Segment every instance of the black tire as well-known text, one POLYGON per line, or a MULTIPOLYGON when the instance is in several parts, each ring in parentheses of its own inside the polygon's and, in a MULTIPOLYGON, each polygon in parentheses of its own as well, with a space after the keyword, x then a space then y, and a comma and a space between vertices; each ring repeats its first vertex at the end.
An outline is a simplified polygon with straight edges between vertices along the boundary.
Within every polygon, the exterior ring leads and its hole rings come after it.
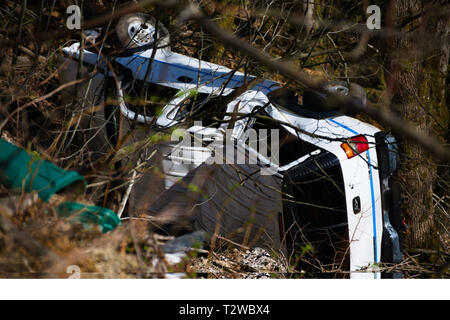
POLYGON ((365 91, 363 87, 357 84, 353 83, 351 83, 349 89, 350 89, 349 94, 352 98, 353 97, 360 99, 364 107, 367 103, 367 96, 365 91))
POLYGON ((156 37, 157 41, 157 48, 163 48, 170 49, 169 45, 170 43, 170 36, 168 31, 164 25, 159 21, 156 29, 156 19, 149 15, 144 13, 131 13, 120 18, 116 26, 115 30, 117 38, 121 46, 126 49, 136 49, 134 48, 150 49, 154 47, 155 36, 154 32, 157 31, 158 36, 156 37), (147 31, 147 28, 153 28, 153 34, 151 31, 147 31))
POLYGON ((326 151, 322 151, 317 155, 311 157, 305 161, 291 168, 284 173, 285 179, 285 183, 295 183, 296 181, 300 181, 305 178, 311 176, 319 175, 323 173, 323 171, 327 170, 332 167, 340 165, 339 161, 337 157, 331 153, 326 151))
MULTIPOLYGON (((335 109, 330 109, 331 105, 328 100, 330 94, 339 94, 350 97, 358 99, 365 106, 367 101, 367 97, 364 89, 360 85, 353 83, 348 84, 343 81, 330 81, 323 87, 327 93, 324 93, 316 91, 306 91, 303 95, 303 103, 307 109, 311 107, 312 111, 316 110, 323 113, 319 118, 330 117, 330 112, 335 112, 339 110, 335 109)), ((312 117, 318 118, 312 115, 310 116, 312 117)))

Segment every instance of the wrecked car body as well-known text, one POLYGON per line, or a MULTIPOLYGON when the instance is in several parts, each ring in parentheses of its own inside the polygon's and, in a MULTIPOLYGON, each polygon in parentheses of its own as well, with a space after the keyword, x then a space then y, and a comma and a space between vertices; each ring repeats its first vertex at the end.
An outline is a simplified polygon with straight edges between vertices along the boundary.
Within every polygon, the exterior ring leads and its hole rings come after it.
MULTIPOLYGON (((322 109, 317 103, 317 93, 306 92, 300 97, 294 92, 271 80, 261 81, 222 105, 214 100, 231 94, 255 77, 215 64, 172 52, 165 41, 165 46, 158 47, 133 23, 128 29, 130 40, 138 33, 140 39, 132 49, 111 59, 116 67, 117 76, 111 72, 106 62, 93 50, 88 50, 77 43, 63 49, 66 57, 104 70, 94 81, 110 81, 118 99, 114 112, 119 112, 131 129, 136 122, 146 129, 133 138, 138 140, 146 135, 146 130, 170 128, 183 124, 190 117, 197 121, 185 130, 188 137, 201 137, 199 144, 187 144, 176 139, 148 149, 145 155, 135 155, 143 161, 157 149, 164 178, 158 181, 153 171, 135 183, 130 201, 131 209, 153 215, 165 209, 185 214, 178 216, 192 226, 250 246, 257 243, 290 256, 300 252, 300 260, 305 259, 312 251, 324 269, 346 272, 353 278, 380 278, 379 263, 398 263, 402 260, 401 241, 402 223, 399 193, 394 178, 399 162, 395 138, 371 125, 333 110, 322 109), (136 83, 148 82, 150 90, 161 92, 165 97, 159 100, 160 109, 142 108, 126 98, 141 90, 136 83), (260 130, 278 133, 279 147, 269 154, 259 149, 261 142, 270 150, 272 137, 260 130), (229 157, 229 148, 218 158, 216 145, 225 145, 228 140, 234 153, 229 157), (214 107, 214 117, 194 116, 214 107), (249 129, 256 133, 256 140, 248 137, 249 129), (240 155, 244 163, 232 162, 240 155), (156 190, 163 190, 151 196, 149 189, 156 190), (199 193, 194 186, 200 186, 205 193, 199 193), (257 162, 248 164, 250 158, 257 162)), ((350 95, 350 87, 341 83, 331 83, 329 90, 350 95)), ((112 146, 111 135, 104 129, 100 134, 101 148, 112 146)), ((101 111, 99 121, 106 125, 111 122, 111 112, 101 111)), ((87 89, 93 91, 101 85, 97 83, 87 89)), ((149 27, 147 32, 151 35, 156 31, 149 27)))

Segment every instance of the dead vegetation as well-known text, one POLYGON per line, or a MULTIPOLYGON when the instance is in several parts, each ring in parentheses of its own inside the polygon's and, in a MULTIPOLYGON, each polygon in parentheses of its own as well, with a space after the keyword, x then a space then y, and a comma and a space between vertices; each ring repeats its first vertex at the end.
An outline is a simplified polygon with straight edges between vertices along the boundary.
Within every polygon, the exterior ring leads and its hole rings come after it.
MULTIPOLYGON (((229 278, 304 278, 312 275, 295 269, 295 262, 302 258, 277 256, 260 248, 252 248, 228 242, 222 245, 212 244, 181 250, 179 255, 164 251, 164 246, 179 234, 169 234, 160 228, 161 219, 167 219, 172 223, 178 217, 161 214, 154 219, 138 212, 130 214, 117 229, 105 235, 95 227, 72 223, 58 216, 54 208, 59 201, 74 200, 94 205, 94 193, 99 204, 119 212, 129 183, 144 173, 161 174, 157 167, 113 167, 120 156, 124 159, 131 158, 137 152, 158 139, 154 138, 134 144, 132 149, 118 148, 115 157, 110 154, 97 158, 83 146, 88 142, 76 130, 79 115, 62 103, 61 93, 63 89, 58 82, 59 57, 62 46, 72 41, 69 36, 58 39, 39 42, 31 40, 16 46, 2 47, 0 61, 0 130, 3 138, 28 150, 38 152, 42 157, 64 168, 78 171, 88 179, 87 193, 80 195, 64 194, 46 204, 33 193, 13 194, 4 187, 0 191, 0 278, 65 278, 78 275, 84 278, 153 278, 172 277, 229 278)), ((290 61, 317 79, 357 79, 367 90, 371 101, 384 101, 390 99, 383 74, 389 72, 383 64, 381 52, 374 47, 381 39, 377 39, 367 45, 364 63, 346 62, 348 52, 353 53, 353 61, 361 61, 353 45, 365 41, 363 35, 349 32, 351 25, 338 30, 319 23, 302 26, 288 23, 287 14, 296 19, 303 14, 301 3, 279 3, 275 1, 195 1, 223 28, 250 42, 265 52, 278 59, 290 61), (343 33, 342 37, 332 40, 331 35, 343 33)), ((381 267, 403 271, 404 277, 448 277, 449 245, 449 229, 448 163, 433 162, 433 170, 427 173, 428 156, 404 143, 404 160, 408 171, 400 178, 405 189, 404 202, 411 206, 420 198, 425 199, 414 206, 417 215, 406 217, 413 224, 408 232, 413 233, 422 228, 421 235, 428 238, 427 247, 416 248, 421 242, 414 238, 405 250, 405 258, 401 265, 381 267), (414 180, 417 188, 409 190, 410 180, 414 180), (421 214, 431 209, 428 216, 421 214), (415 168, 411 163, 420 163, 415 168)), ((173 51, 203 59, 263 77, 271 77, 293 87, 302 87, 280 74, 273 74, 263 65, 232 47, 225 46, 194 22, 176 24, 175 11, 168 10, 160 17, 170 28, 173 51)), ((41 32, 64 29, 66 1, 45 1, 29 4, 24 8, 21 1, 5 1, 1 8, 0 40, 27 38, 41 32)), ((94 16, 96 11, 107 11, 115 1, 85 1, 86 19, 94 16)), ((322 24, 339 15, 339 9, 321 3, 317 4, 315 15, 323 17, 322 24)), ((361 21, 362 13, 349 1, 340 1, 346 10, 345 18, 361 21)), ((379 127, 384 126, 366 115, 357 116, 379 127)), ((84 85, 88 79, 80 79, 69 85, 76 87, 84 85)), ((448 130, 448 118, 442 117, 441 126, 448 130)), ((441 133, 441 141, 447 141, 449 134, 441 133)), ((328 272, 327 267, 316 266, 318 270, 328 272)), ((128 1, 116 1, 123 8, 128 1)))

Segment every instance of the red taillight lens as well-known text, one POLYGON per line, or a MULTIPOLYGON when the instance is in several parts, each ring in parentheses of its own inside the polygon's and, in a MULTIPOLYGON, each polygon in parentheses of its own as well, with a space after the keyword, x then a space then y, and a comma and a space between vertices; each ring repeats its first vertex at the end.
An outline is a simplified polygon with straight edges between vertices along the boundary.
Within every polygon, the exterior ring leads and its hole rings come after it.
POLYGON ((345 142, 341 144, 341 148, 344 150, 346 154, 349 159, 368 150, 369 148, 368 141, 364 135, 360 135, 350 138, 345 142))

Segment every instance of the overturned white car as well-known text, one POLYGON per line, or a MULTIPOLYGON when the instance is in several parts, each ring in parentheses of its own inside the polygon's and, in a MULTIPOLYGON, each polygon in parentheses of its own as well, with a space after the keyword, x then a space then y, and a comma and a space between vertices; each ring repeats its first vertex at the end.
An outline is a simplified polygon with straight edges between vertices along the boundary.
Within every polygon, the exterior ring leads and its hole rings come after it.
MULTIPOLYGON (((117 124, 113 120, 120 110, 121 117, 133 123, 156 129, 169 128, 192 122, 185 130, 173 133, 174 141, 159 146, 165 189, 175 191, 164 196, 170 201, 175 201, 181 210, 192 212, 194 226, 235 241, 261 244, 288 255, 305 270, 310 270, 312 274, 335 273, 359 277, 378 278, 385 274, 379 270, 380 264, 398 264, 402 258, 401 242, 402 224, 399 189, 393 178, 399 163, 395 138, 373 126, 328 108, 326 95, 311 91, 300 95, 269 79, 242 89, 256 77, 229 69, 225 67, 172 52, 169 47, 168 31, 147 14, 133 14, 121 18, 116 28, 116 37, 127 50, 110 58, 116 72, 111 72, 108 64, 98 54, 98 48, 80 50, 80 42, 63 49, 67 57, 104 70, 87 89, 94 92, 105 77, 110 84, 109 89, 118 97, 117 104, 100 114, 106 126, 104 141, 114 144, 117 124), (196 198, 189 210, 184 203, 188 188, 180 187, 183 180, 192 185, 200 175, 193 174, 207 170, 209 182, 201 184, 205 194, 196 198), (145 95, 144 103, 132 98, 145 95), (210 167, 215 167, 216 172, 211 174, 210 167)), ((365 102, 364 91, 359 86, 342 82, 331 82, 325 87, 328 91, 354 96, 365 102)), ((137 182, 134 187, 137 197, 148 198, 152 190, 137 182)), ((148 214, 153 214, 165 206, 152 204, 148 209, 148 214)))

